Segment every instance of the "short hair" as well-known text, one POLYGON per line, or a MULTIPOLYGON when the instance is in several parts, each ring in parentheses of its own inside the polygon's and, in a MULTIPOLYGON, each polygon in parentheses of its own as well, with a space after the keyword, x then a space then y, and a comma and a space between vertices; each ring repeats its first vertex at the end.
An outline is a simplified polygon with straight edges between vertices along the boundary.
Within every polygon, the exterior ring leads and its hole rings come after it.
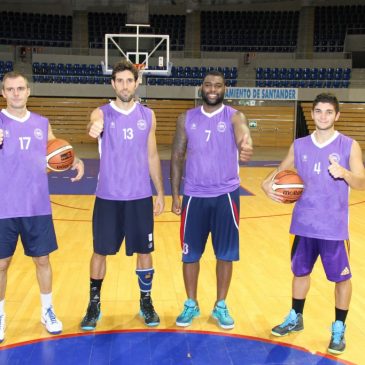
POLYGON ((136 82, 137 81, 139 76, 138 70, 136 67, 136 66, 126 59, 123 59, 123 60, 116 63, 113 67, 112 76, 111 76, 114 81, 115 81, 116 75, 118 72, 122 72, 126 70, 130 71, 133 75, 136 82))
POLYGON ((320 103, 328 103, 335 107, 336 114, 340 111, 339 102, 337 98, 334 94, 330 93, 322 93, 318 95, 317 95, 313 102, 312 106, 312 110, 314 110, 317 104, 320 103))
POLYGON ((25 80, 27 88, 29 88, 29 82, 27 78, 24 74, 21 73, 16 71, 11 71, 4 74, 2 82, 2 88, 4 91, 4 84, 7 79, 14 79, 20 77, 21 77, 25 80))
POLYGON ((203 84, 207 76, 217 76, 222 78, 225 85, 225 78, 223 73, 217 70, 211 70, 207 72, 203 79, 203 84))

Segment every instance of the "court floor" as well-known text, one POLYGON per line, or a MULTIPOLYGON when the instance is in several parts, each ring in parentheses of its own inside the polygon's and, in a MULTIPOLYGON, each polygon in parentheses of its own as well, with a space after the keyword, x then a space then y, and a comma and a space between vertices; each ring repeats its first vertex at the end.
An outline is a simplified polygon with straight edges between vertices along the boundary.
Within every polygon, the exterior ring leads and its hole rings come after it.
MULTIPOLYGON (((365 273, 362 217, 365 211, 365 192, 351 192, 350 205, 351 258, 353 275, 353 298, 347 321, 347 351, 337 358, 327 355, 326 351, 330 338, 330 327, 334 317, 333 285, 327 282, 319 261, 312 275, 312 285, 304 311, 304 331, 278 339, 270 335, 270 328, 281 322, 291 307, 291 280, 288 232, 292 205, 274 203, 265 197, 260 188, 260 183, 276 164, 276 155, 264 161, 241 167, 242 189, 240 223, 240 261, 234 264, 234 271, 227 303, 236 323, 232 331, 220 330, 210 315, 216 296, 215 259, 209 242, 201 264, 198 295, 202 315, 183 331, 175 325, 175 320, 182 308, 186 297, 182 278, 179 239, 179 218, 171 213, 171 197, 167 195, 165 212, 156 219, 154 265, 156 270, 152 295, 162 323, 155 329, 146 328, 138 316, 139 294, 135 272, 135 258, 126 258, 123 247, 121 253, 108 259, 108 268, 102 291, 102 318, 95 332, 85 333, 80 330, 79 324, 88 303, 89 261, 92 251, 91 220, 94 197, 90 194, 84 195, 76 186, 65 194, 53 193, 51 198, 59 248, 51 257, 54 276, 53 291, 55 310, 65 326, 61 336, 49 336, 40 323, 39 293, 32 261, 24 256, 19 244, 9 272, 6 300, 7 326, 5 341, 0 346, 0 364, 97 364, 293 364, 363 364, 363 346, 365 342, 365 312, 363 301, 365 294, 365 273)), ((70 184, 67 175, 50 178, 51 189, 59 183, 70 184)), ((85 173, 86 187, 93 183, 93 173, 85 173)))

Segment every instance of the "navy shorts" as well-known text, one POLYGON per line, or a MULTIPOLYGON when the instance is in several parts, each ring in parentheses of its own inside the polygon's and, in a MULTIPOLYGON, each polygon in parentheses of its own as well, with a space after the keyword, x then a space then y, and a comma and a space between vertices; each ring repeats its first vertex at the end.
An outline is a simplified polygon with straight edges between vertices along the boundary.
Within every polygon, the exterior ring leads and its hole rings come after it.
POLYGON ((25 217, 0 219, 0 257, 1 259, 13 256, 15 251, 18 239, 20 234, 21 241, 23 245, 25 255, 32 257, 36 257, 45 256, 54 251, 58 248, 54 227, 51 214, 42 216, 25 217))
POLYGON ((125 237, 126 243, 126 255, 131 256, 135 253, 146 254, 154 251, 153 230, 153 202, 152 197, 128 201, 121 201, 107 200, 96 197, 93 214, 93 238, 94 252, 101 255, 115 255, 119 250, 125 237))
POLYGON ((217 197, 202 198, 198 197, 183 196, 181 226, 180 230, 182 250, 182 260, 186 263, 191 263, 199 261, 205 249, 206 242, 210 232, 211 233, 214 252, 217 259, 228 261, 235 261, 239 260, 239 211, 240 209, 239 188, 234 191, 217 197))
POLYGON ((309 238, 295 235, 291 252, 291 261, 292 271, 296 277, 305 276, 310 274, 319 255, 320 256, 328 280, 332 282, 339 282, 347 280, 351 278, 351 270, 349 260, 349 253, 350 245, 349 241, 340 240, 338 241, 309 238))

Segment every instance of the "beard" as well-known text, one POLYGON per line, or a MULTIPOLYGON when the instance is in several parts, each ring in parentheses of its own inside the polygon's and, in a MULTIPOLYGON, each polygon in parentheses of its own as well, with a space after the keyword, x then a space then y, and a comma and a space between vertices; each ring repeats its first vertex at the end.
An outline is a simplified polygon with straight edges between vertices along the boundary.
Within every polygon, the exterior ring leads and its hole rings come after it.
POLYGON ((222 103, 224 99, 224 94, 219 94, 215 100, 211 100, 207 97, 207 93, 205 93, 202 89, 201 94, 202 99, 207 105, 214 106, 222 103))
POLYGON ((132 94, 127 96, 117 95, 117 97, 118 99, 123 102, 130 102, 133 98, 134 100, 134 95, 132 94))

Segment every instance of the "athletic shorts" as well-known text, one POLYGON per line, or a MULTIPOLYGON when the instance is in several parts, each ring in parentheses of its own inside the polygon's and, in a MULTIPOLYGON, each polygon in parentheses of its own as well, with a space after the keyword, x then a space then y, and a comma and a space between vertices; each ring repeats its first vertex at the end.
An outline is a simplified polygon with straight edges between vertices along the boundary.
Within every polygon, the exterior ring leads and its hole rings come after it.
POLYGON ((239 196, 239 189, 234 191, 217 197, 202 198, 198 197, 183 196, 181 221, 180 233, 182 250, 182 261, 186 263, 191 263, 199 261, 205 249, 206 243, 209 233, 211 234, 214 252, 217 259, 228 261, 235 261, 239 260, 239 211, 240 207, 239 196))
POLYGON ((332 282, 339 282, 347 280, 352 277, 349 261, 349 256, 350 244, 348 240, 339 240, 339 241, 310 238, 299 236, 295 236, 291 252, 291 265, 293 274, 298 277, 305 276, 310 274, 319 255, 320 256, 328 280, 332 282))
POLYGON ((54 251, 58 248, 52 217, 52 215, 45 215, 41 216, 10 218, 0 219, 0 257, 1 259, 13 256, 19 236, 23 245, 25 255, 32 257, 36 257, 45 256, 54 251))
POLYGON ((153 231, 153 204, 152 197, 128 201, 121 201, 107 200, 96 197, 93 214, 93 240, 94 252, 101 255, 115 255, 119 250, 125 237, 126 243, 126 255, 131 256, 135 253, 147 254, 154 250, 153 231))

